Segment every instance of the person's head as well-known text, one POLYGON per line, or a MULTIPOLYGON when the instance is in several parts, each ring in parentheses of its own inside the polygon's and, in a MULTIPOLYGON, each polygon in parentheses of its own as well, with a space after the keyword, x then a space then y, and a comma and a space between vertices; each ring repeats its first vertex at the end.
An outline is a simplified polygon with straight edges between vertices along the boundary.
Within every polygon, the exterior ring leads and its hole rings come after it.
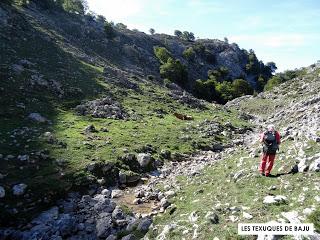
POLYGON ((269 131, 273 131, 271 132, 275 131, 275 126, 273 124, 269 124, 267 127, 268 132, 269 131))

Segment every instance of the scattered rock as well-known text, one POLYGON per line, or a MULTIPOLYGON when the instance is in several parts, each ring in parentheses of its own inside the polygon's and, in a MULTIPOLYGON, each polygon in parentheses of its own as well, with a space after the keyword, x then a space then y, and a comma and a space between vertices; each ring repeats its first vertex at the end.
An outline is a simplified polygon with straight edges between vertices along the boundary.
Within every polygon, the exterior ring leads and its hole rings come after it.
POLYGON ((118 198, 122 196, 123 195, 123 191, 121 190, 112 190, 111 197, 112 198, 118 198))
POLYGON ((137 230, 141 232, 147 232, 149 228, 152 223, 152 219, 148 218, 145 218, 141 220, 137 227, 137 230))
POLYGON ((43 123, 47 122, 47 119, 44 117, 40 115, 42 114, 36 113, 30 113, 28 116, 29 119, 36 122, 43 123))
POLYGON ((176 196, 176 193, 172 190, 170 190, 164 193, 164 195, 168 198, 170 198, 176 196))
POLYGON ((28 161, 29 160, 29 156, 27 155, 18 155, 17 159, 18 157, 18 160, 23 161, 28 161))
POLYGON ((102 195, 104 195, 109 198, 110 196, 111 198, 111 191, 107 189, 103 189, 101 192, 102 195))
POLYGON ((243 218, 248 219, 249 220, 253 218, 254 217, 250 214, 245 212, 243 212, 243 218))
POLYGON ((146 168, 147 167, 151 164, 152 160, 152 159, 151 155, 147 153, 148 154, 144 153, 140 153, 139 155, 138 153, 137 160, 142 168, 146 168))
POLYGON ((125 218, 125 214, 124 214, 122 209, 118 206, 115 206, 117 207, 113 210, 112 214, 112 218, 115 220, 125 219, 123 218, 125 218))
POLYGON ((96 227, 97 237, 100 238, 105 238, 109 236, 111 232, 112 228, 112 221, 111 216, 106 215, 102 217, 101 217, 97 220, 96 227))
POLYGON ((14 185, 12 189, 13 193, 13 195, 18 196, 20 196, 24 194, 26 190, 27 186, 26 184, 22 183, 20 184, 14 185))
POLYGON ((171 203, 166 199, 168 198, 163 197, 160 201, 160 206, 164 208, 164 209, 168 207, 168 205, 169 207, 171 203))
POLYGON ((100 118, 124 119, 128 119, 128 114, 123 110, 120 104, 109 97, 99 99, 87 102, 87 103, 79 105, 75 108, 75 111, 80 115, 92 115, 93 117, 100 118))
POLYGON ((210 212, 208 212, 205 217, 210 223, 214 224, 218 224, 219 222, 219 217, 216 213, 210 212))
POLYGON ((95 129, 94 125, 90 124, 92 125, 88 125, 84 130, 84 133, 89 134, 89 133, 93 133, 97 132, 96 127, 95 129))
POLYGON ((280 195, 274 196, 269 195, 265 197, 263 201, 264 204, 282 204, 286 203, 287 199, 285 196, 280 195))
POLYGON ((0 198, 4 198, 5 196, 5 190, 1 185, 0 187, 0 198))

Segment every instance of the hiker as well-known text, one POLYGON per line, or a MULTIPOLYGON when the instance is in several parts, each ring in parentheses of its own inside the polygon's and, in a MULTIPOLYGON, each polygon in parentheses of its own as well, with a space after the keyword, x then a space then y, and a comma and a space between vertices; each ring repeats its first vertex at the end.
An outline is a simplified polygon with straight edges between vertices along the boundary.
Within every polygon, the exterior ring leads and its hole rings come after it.
POLYGON ((263 151, 259 168, 260 174, 267 177, 271 176, 270 173, 272 169, 274 162, 276 151, 279 150, 279 144, 281 143, 280 138, 281 138, 279 132, 275 130, 275 126, 273 125, 268 125, 267 130, 268 131, 266 131, 260 135, 260 142, 263 143, 263 151))

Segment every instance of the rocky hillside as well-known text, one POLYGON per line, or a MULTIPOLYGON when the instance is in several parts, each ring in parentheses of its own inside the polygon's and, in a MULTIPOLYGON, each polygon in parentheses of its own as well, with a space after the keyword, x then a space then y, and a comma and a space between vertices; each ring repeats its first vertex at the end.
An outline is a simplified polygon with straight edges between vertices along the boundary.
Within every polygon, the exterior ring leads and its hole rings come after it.
POLYGON ((187 91, 197 78, 207 79, 207 72, 222 67, 228 67, 228 78, 245 78, 255 85, 258 75, 246 70, 251 58, 236 45, 216 40, 198 40, 192 43, 169 35, 156 34, 151 36, 140 32, 117 28, 113 39, 108 38, 101 23, 89 16, 42 9, 32 3, 26 8, 0 3, 0 176, 0 239, 164 239, 203 239, 215 237, 219 239, 236 239, 236 224, 240 221, 264 222, 269 221, 318 221, 317 208, 319 200, 319 147, 318 116, 319 65, 305 69, 300 78, 284 83, 273 91, 236 99, 224 106, 197 99, 187 91), (262 126, 270 122, 276 123, 284 137, 274 174, 279 174, 274 178, 264 178, 257 174, 259 147, 256 138, 262 126), (154 53, 154 46, 165 47, 173 56, 187 66, 189 83, 185 90, 174 83, 163 82, 159 74, 159 62, 154 53), (190 47, 199 50, 191 61, 185 58, 183 52, 190 47), (287 174, 298 160, 297 174, 287 174))
MULTIPOLYGON (((228 139, 213 128, 211 134, 207 134, 205 121, 209 120, 220 124, 229 121, 230 125, 221 128, 245 128, 248 124, 244 121, 238 119, 237 113, 226 110, 222 107, 197 99, 174 83, 164 84, 159 75, 159 62, 154 55, 153 46, 164 46, 165 42, 170 43, 172 53, 177 57, 182 54, 177 50, 193 43, 162 35, 149 36, 143 33, 130 31, 125 29, 116 31, 116 37, 111 40, 107 38, 102 25, 87 16, 82 16, 61 11, 44 10, 31 3, 28 7, 10 6, 1 2, 0 7, 0 43, 1 48, 0 71, 0 137, 0 167, 1 225, 18 225, 50 206, 60 197, 73 190, 96 192, 99 187, 104 186, 137 184, 148 171, 162 165, 166 158, 179 158, 180 154, 191 153, 201 149, 219 150, 222 144, 227 144, 228 139), (147 165, 145 158, 137 154, 147 154, 147 165)), ((218 41, 211 41, 210 46, 216 47, 217 54, 225 50, 232 51, 231 45, 218 41)), ((212 66, 202 62, 203 69, 195 70, 194 75, 200 76, 203 70, 212 66)), ((233 61, 222 54, 219 61, 233 61)))

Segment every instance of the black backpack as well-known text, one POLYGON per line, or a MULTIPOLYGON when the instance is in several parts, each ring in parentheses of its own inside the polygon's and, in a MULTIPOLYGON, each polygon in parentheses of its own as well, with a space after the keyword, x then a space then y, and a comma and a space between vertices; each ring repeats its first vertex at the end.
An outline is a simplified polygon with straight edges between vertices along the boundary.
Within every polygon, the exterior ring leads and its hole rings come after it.
POLYGON ((276 152, 278 149, 278 144, 276 140, 276 132, 275 132, 268 131, 264 133, 263 150, 264 153, 269 154, 276 154, 276 152))

